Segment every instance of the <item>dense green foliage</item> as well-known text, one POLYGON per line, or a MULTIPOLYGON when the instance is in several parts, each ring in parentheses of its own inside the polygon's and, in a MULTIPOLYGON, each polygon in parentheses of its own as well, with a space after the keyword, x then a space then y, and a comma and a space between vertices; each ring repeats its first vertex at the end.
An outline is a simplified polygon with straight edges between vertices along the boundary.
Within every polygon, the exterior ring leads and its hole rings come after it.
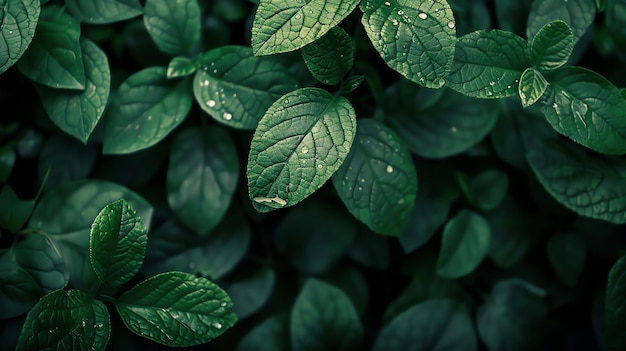
POLYGON ((626 0, 258 0, 0 0, 0 183, 0 339, 8 349, 162 349, 181 346, 215 350, 623 350, 626 345, 626 276, 624 224, 626 220, 626 39, 626 0))

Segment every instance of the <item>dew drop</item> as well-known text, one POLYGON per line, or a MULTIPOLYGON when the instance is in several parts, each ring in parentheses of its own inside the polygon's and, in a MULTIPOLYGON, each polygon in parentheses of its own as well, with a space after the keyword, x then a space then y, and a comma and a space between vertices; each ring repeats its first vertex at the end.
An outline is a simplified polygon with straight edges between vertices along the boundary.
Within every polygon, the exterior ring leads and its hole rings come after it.
POLYGON ((85 327, 86 327, 86 322, 84 319, 82 322, 82 326, 85 327))
POLYGON ((13 34, 13 30, 11 30, 10 29, 9 34, 13 34))
POLYGON ((451 21, 451 22, 448 23, 448 27, 451 29, 453 29, 455 27, 455 23, 451 21))
POLYGON ((221 329, 222 328, 222 324, 218 323, 214 323, 213 326, 218 329, 221 329))
POLYGON ((487 93, 488 96, 492 96, 493 94, 493 92, 489 91, 487 93))
POLYGON ((392 23, 394 26, 398 26, 399 22, 395 19, 392 19, 392 23))
POLYGON ((226 302, 222 302, 220 306, 223 307, 224 307, 228 304, 226 302))
POLYGON ((322 164, 318 164, 317 168, 321 170, 323 167, 323 165, 322 164))
POLYGON ((402 10, 400 10, 397 12, 399 16, 403 16, 404 15, 404 11, 402 10))
POLYGON ((232 118, 232 114, 231 114, 227 112, 226 111, 223 115, 223 118, 226 120, 231 120, 232 118))
POLYGON ((392 166, 390 165, 389 164, 386 168, 386 172, 388 173, 392 173, 394 170, 392 166))
POLYGON ((362 191, 363 189, 360 185, 358 188, 358 191, 362 191))
POLYGON ((390 2, 387 1, 383 4, 386 6, 390 6, 390 2))
POLYGON ((451 126, 451 131, 452 133, 456 133, 457 131, 457 129, 454 125, 452 128, 451 126))
POLYGON ((213 69, 213 73, 216 74, 217 73, 217 69, 213 69))
POLYGON ((153 116, 151 115, 147 117, 148 120, 152 120, 153 118, 153 116))
POLYGON ((295 15, 296 20, 297 19, 300 19, 301 18, 301 14, 299 13, 295 15))
POLYGON ((210 107, 214 107, 216 104, 217 103, 213 100, 209 100, 205 103, 210 107))
POLYGON ((556 109, 558 108, 558 104, 557 103, 553 103, 552 106, 555 110, 556 109))
POLYGON ((309 150, 307 146, 303 146, 301 150, 301 152, 304 154, 306 154, 310 151, 309 150))
POLYGON ((491 86, 494 86, 496 84, 494 83, 496 82, 493 81, 489 82, 490 87, 491 86))
POLYGON ((287 105, 288 103, 289 105, 289 100, 288 99, 284 99, 283 102, 283 104, 287 105))
POLYGON ((425 13, 421 13, 417 16, 422 19, 426 19, 427 18, 427 14, 425 13))
POLYGON ((200 84, 203 86, 208 86, 209 84, 209 80, 205 80, 200 84))
POLYGON ((365 183, 366 180, 363 178, 360 179, 361 183, 365 183))

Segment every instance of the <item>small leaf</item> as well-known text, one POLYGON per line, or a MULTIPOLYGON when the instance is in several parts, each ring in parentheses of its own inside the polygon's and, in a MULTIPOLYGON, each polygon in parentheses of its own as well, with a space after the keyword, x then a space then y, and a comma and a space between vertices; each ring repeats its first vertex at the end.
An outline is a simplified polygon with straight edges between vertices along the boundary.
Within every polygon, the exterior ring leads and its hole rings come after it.
POLYGON ((432 299, 413 306, 397 316, 390 323, 383 327, 374 344, 373 351, 386 351, 403 350, 426 351, 461 350, 474 351, 479 349, 472 323, 466 308, 460 303, 447 299, 432 299))
POLYGON ((530 52, 528 42, 510 32, 495 29, 477 31, 458 38, 456 47, 454 60, 447 83, 449 87, 466 95, 478 98, 502 98, 515 95, 518 89, 519 78, 524 70, 530 66, 530 52))
POLYGON ((43 106, 51 120, 62 130, 86 144, 88 139, 104 112, 108 101, 111 77, 108 60, 106 54, 92 42, 83 38, 80 42, 85 73, 85 90, 78 92, 59 89, 54 89, 44 86, 36 85, 36 90, 41 99, 43 106))
POLYGON ((599 74, 581 67, 567 67, 556 70, 546 77, 550 84, 539 102, 538 106, 548 121, 556 131, 593 150, 607 154, 626 154, 626 121, 623 117, 626 113, 626 101, 615 86, 599 74))
POLYGON ((312 278, 308 278, 297 297, 292 308, 290 325, 292 349, 304 351, 333 350, 339 351, 360 350, 363 337, 363 328, 352 303, 342 290, 328 283, 312 278))
POLYGON ((396 236, 400 234, 407 222, 416 197, 417 187, 417 174, 409 152, 402 140, 396 133, 380 123, 372 119, 361 119, 358 124, 355 143, 345 161, 333 176, 333 184, 345 206, 354 216, 375 232, 383 234, 396 236))
POLYGON ((233 312, 233 306, 226 292, 208 279, 181 272, 167 272, 149 278, 122 294, 115 304, 116 308, 124 323, 132 332, 167 346, 178 347, 186 347, 206 343, 219 336, 235 324, 237 318, 233 312))
POLYGON ((64 7, 54 5, 44 7, 41 12, 35 35, 29 47, 17 64, 19 71, 35 82, 54 88, 75 89, 81 90, 85 88, 85 72, 79 40, 80 36, 80 23, 70 15, 66 13, 64 7))
POLYGON ((102 284, 106 286, 118 286, 124 284, 136 274, 141 266, 144 258, 147 240, 147 231, 135 210, 125 201, 125 200, 121 199, 106 205, 94 220, 90 232, 90 261, 93 269, 102 284))
POLYGON ((5 0, 3 3, 3 8, 0 12, 0 42, 0 75, 11 67, 20 59, 27 49, 34 37, 40 14, 40 6, 38 0, 5 0))
POLYGON ((71 349, 88 350, 104 350, 108 342, 110 333, 110 319, 107 309, 102 302, 95 300, 86 293, 79 290, 56 290, 43 297, 28 314, 20 335, 16 350, 67 350, 71 349))
POLYGON ((356 119, 355 112, 348 100, 341 96, 334 96, 324 90, 317 88, 302 88, 285 95, 271 105, 261 120, 252 140, 247 169, 249 196, 258 212, 268 212, 274 209, 294 205, 303 200, 323 185, 341 165, 350 150, 356 130, 356 119))
POLYGON ((498 207, 505 198, 507 194, 509 185, 509 178, 505 172, 494 169, 489 169, 480 172, 470 177, 463 173, 457 173, 457 179, 460 187, 469 203, 480 211, 488 212, 498 207))
POLYGON ((626 346, 626 336, 624 333, 624 326, 626 322, 626 256, 622 256, 615 263, 610 270, 608 278, 605 301, 604 311, 605 333, 608 351, 616 351, 623 350, 626 346))
POLYGON ((487 221, 481 216, 468 210, 464 210, 448 221, 444 228, 443 233, 441 250, 437 262, 437 274, 450 278, 458 278, 468 274, 475 270, 486 255, 489 249, 491 237, 489 225, 487 221))
POLYGON ((544 72, 553 70, 562 66, 568 61, 572 53, 574 42, 573 34, 571 28, 564 22, 560 20, 556 20, 544 25, 538 32, 532 40, 531 45, 531 60, 533 65, 536 69, 544 72))
POLYGON ((553 268, 564 283, 571 287, 575 286, 585 265, 586 250, 585 243, 580 237, 570 234, 561 234, 551 236, 546 247, 549 260, 553 268))
POLYGON ((130 153, 150 147, 160 141, 182 122, 187 115, 191 107, 192 97, 188 80, 171 81, 167 79, 165 67, 151 67, 138 72, 130 76, 119 88, 105 119, 103 146, 103 154, 117 154, 130 153))
POLYGON ((238 183, 239 169, 238 155, 233 140, 225 129, 218 126, 211 126, 200 129, 189 129, 179 134, 172 144, 166 182, 168 201, 177 218, 193 231, 200 235, 206 234, 217 225, 225 214, 230 205, 238 183))
POLYGON ((416 2, 401 1, 366 0, 361 2, 360 8, 363 12, 362 23, 368 36, 374 47, 387 65, 408 79, 414 82, 429 88, 441 88, 445 83, 454 57, 456 33, 454 16, 446 0, 428 0, 416 2))
POLYGON ((194 62, 188 58, 184 57, 174 57, 170 62, 167 69, 167 78, 170 79, 178 78, 188 76, 196 72, 197 68, 194 62))
POLYGON ((199 43, 201 27, 200 8, 196 0, 189 1, 173 0, 147 0, 143 10, 143 22, 150 36, 162 52, 174 55, 188 55, 199 43))
POLYGON ((573 34, 573 43, 575 44, 582 36, 593 22, 596 14, 596 6, 593 0, 538 0, 532 2, 532 7, 528 18, 527 33, 527 38, 534 38, 540 31, 543 26, 555 20, 560 20, 568 24, 573 34))
POLYGON ((19 316, 29 311, 43 294, 42 290, 37 281, 23 268, 17 264, 8 249, 0 250, 0 318, 5 319, 19 316))
POLYGON ((199 68, 195 76, 193 86, 195 98, 200 107, 217 121, 234 128, 247 129, 255 129, 259 121, 269 106, 280 97, 296 88, 298 84, 290 70, 273 57, 255 57, 249 47, 237 46, 221 46, 202 55, 195 61, 199 68))
POLYGON ((94 24, 103 24, 117 22, 129 19, 138 16, 142 14, 142 8, 138 0, 134 0, 66 0, 65 3, 72 14, 82 22, 94 24))
POLYGON ((339 27, 333 27, 324 36, 302 48, 301 53, 306 64, 313 76, 321 82, 328 85, 335 85, 339 83, 344 75, 352 68, 354 59, 352 41, 350 37, 344 30, 339 27))
POLYGON ((294 1, 290 0, 261 0, 254 18, 252 30, 252 47, 256 56, 267 55, 296 50, 320 38, 339 23, 352 12, 360 0, 345 0, 329 2, 325 0, 294 1))
POLYGON ((528 67, 522 74, 519 80, 519 84, 518 93, 524 108, 531 106, 541 98, 547 89, 548 83, 542 74, 534 68, 528 67))

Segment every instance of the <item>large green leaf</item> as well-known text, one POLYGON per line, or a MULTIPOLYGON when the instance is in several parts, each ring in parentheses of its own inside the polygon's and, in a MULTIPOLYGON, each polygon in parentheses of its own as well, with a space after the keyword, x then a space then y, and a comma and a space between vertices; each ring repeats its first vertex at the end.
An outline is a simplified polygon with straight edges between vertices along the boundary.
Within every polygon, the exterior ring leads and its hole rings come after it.
POLYGON ((44 179, 45 174, 48 174, 44 187, 44 191, 48 191, 60 185, 70 181, 86 178, 92 170, 99 155, 100 151, 99 145, 93 144, 84 145, 76 139, 64 133, 58 132, 50 136, 46 141, 39 157, 37 169, 38 179, 44 179))
POLYGON ((549 237, 546 248, 548 257, 553 268, 561 280, 569 286, 575 286, 585 266, 586 251, 585 242, 578 236, 571 234, 559 234, 549 237))
POLYGON ((43 294, 43 292, 38 282, 33 278, 31 274, 17 264, 9 249, 0 251, 0 319, 11 318, 21 315, 31 309, 43 294))
POLYGON ((626 101, 617 88, 605 78, 594 72, 581 67, 565 67, 557 70, 546 76, 549 85, 538 103, 541 111, 552 126, 556 131, 589 148, 605 154, 626 154, 626 119, 622 117, 626 114, 626 101))
POLYGON ((104 207, 94 220, 90 232, 90 262, 95 273, 104 286, 118 286, 124 284, 137 273, 143 261, 147 242, 147 231, 143 225, 142 221, 135 211, 123 198, 104 207))
POLYGON ((72 14, 82 22, 96 24, 101 24, 117 22, 132 18, 138 16, 142 13, 142 8, 138 0, 66 0, 65 3, 72 14))
POLYGON ((328 283, 310 277, 303 286, 294 303, 291 313, 290 329, 291 333, 291 344, 293 350, 309 351, 328 350, 344 351, 353 350, 361 350, 360 346, 363 338, 363 328, 352 303, 342 290, 328 283))
POLYGON ((450 278, 458 278, 468 274, 475 270, 486 255, 489 249, 491 238, 491 234, 488 222, 480 215, 467 210, 464 210, 448 221, 444 228, 443 233, 441 250, 437 262, 437 273, 442 276, 450 278))
POLYGON ((148 278, 126 292, 116 301, 115 306, 125 325, 133 332, 139 335, 168 346, 186 347, 208 342, 219 336, 235 324, 237 318, 233 311, 233 306, 228 294, 218 286, 205 278, 181 272, 167 272, 148 278))
POLYGON ((534 67, 541 71, 549 71, 560 67, 566 63, 570 58, 574 44, 574 39, 572 31, 565 21, 557 20, 546 24, 540 29, 531 41, 531 60, 534 67))
POLYGON ((27 49, 33 39, 40 13, 40 7, 39 0, 2 0, 0 3, 0 34, 0 75, 4 72, 18 61, 27 49))
POLYGON ((230 204, 238 183, 239 169, 239 161, 234 142, 226 130, 218 126, 212 126, 199 129, 189 129, 179 134, 172 144, 170 151, 170 160, 167 172, 167 190, 168 202, 178 219, 195 232, 201 235, 205 234, 215 227, 225 214, 230 204))
POLYGON ((166 53, 176 55, 189 55, 199 42, 201 26, 200 9, 197 0, 147 0, 145 4, 143 16, 144 24, 149 34, 160 50, 166 53))
POLYGON ((626 346, 626 335, 624 332, 624 325, 626 325, 626 256, 622 256, 614 264, 609 273, 605 301, 604 311, 605 333, 608 350, 613 351, 623 350, 626 346))
POLYGON ((362 23, 368 36, 374 47, 389 66, 410 80, 424 86, 431 88, 440 88, 445 84, 454 56, 456 35, 455 20, 451 9, 446 0, 424 0, 420 1, 400 0, 385 1, 381 0, 363 0, 360 7, 363 12, 362 23))
POLYGON ((254 18, 252 30, 252 46, 255 55, 266 55, 296 50, 320 38, 333 27, 340 23, 344 18, 348 16, 357 5, 360 0, 261 0, 254 18))
POLYGON ((614 157, 605 157, 587 154, 575 146, 562 142, 548 142, 530 151, 527 157, 533 171, 547 192, 559 202, 570 209, 583 216, 604 220, 614 223, 626 223, 626 162, 622 158, 614 157))
POLYGON ((216 120, 231 127, 245 129, 255 129, 267 108, 281 96, 297 88, 298 84, 289 69, 273 57, 255 57, 249 47, 237 46, 221 46, 204 54, 196 60, 199 68, 195 76, 193 86, 194 94, 199 106, 216 120))
POLYGON ((350 37, 344 30, 337 26, 333 28, 321 38, 313 42, 302 48, 301 53, 306 64, 313 76, 321 82, 331 85, 335 85, 339 83, 344 75, 352 69, 354 58, 352 41, 350 37))
POLYGON ((452 300, 444 299, 432 299, 413 306, 396 317, 387 325, 383 327, 374 344, 373 351, 393 351, 397 350, 412 351, 478 350, 476 336, 467 309, 461 304, 452 300))
POLYGON ((105 350, 110 334, 110 318, 106 307, 102 302, 95 300, 85 292, 78 290, 56 290, 43 297, 28 314, 20 335, 16 350, 98 350, 105 350))
POLYGON ((192 99, 191 89, 187 80, 168 80, 166 74, 166 68, 160 67, 151 67, 138 72, 132 75, 120 86, 110 109, 105 118, 105 126, 103 144, 103 153, 112 154, 129 153, 147 148, 157 143, 178 126, 187 115, 191 107, 192 99))
POLYGON ((356 131, 356 118, 354 109, 345 97, 332 95, 326 91, 318 88, 303 88, 284 95, 270 106, 261 120, 252 140, 247 169, 249 196, 258 212, 268 212, 277 208, 294 205, 303 200, 323 185, 341 165, 350 150, 356 131))
POLYGON ((20 72, 35 82, 55 88, 74 89, 85 89, 85 72, 79 40, 81 31, 79 22, 65 11, 64 7, 53 5, 42 9, 33 40, 22 58, 18 61, 17 66, 20 72))
POLYGON ((349 211, 357 218, 375 232, 388 235, 399 235, 404 228, 408 220, 408 216, 414 204, 417 190, 417 174, 409 152, 402 140, 397 134, 384 125, 372 119, 360 119, 358 126, 354 144, 345 161, 333 176, 333 184, 339 196, 349 211))
POLYGON ((89 40, 82 38, 80 44, 85 74, 85 90, 77 92, 59 89, 54 89, 36 84, 37 92, 41 99, 43 106, 51 120, 63 131, 75 137, 86 144, 88 139, 104 112, 108 101, 111 77, 107 56, 102 50, 89 40))
POLYGON ((448 86, 466 95, 478 98, 501 98, 516 95, 518 88, 519 78, 524 70, 530 66, 530 52, 528 43, 523 39, 510 32, 495 29, 475 31, 457 39, 454 61, 451 68, 451 72, 447 82, 448 86))
POLYGON ((528 38, 534 38, 544 25, 555 20, 561 20, 567 23, 573 33, 574 44, 578 41, 592 23, 595 17, 596 11, 596 6, 594 0, 537 0, 532 3, 531 11, 529 15, 526 33, 528 38))

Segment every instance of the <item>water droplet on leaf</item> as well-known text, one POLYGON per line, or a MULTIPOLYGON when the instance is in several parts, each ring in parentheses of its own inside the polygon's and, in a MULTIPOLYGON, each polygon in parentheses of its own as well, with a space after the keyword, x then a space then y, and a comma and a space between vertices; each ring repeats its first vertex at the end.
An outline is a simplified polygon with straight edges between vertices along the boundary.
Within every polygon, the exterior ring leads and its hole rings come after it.
POLYGON ((216 104, 217 103, 213 100, 209 100, 205 103, 210 107, 214 107, 216 104))
POLYGON ((386 168, 387 173, 392 173, 394 170, 392 166, 390 165, 389 164, 386 168))
POLYGON ((422 19, 426 19, 427 18, 427 14, 425 13, 421 13, 417 16, 422 19))
POLYGON ((232 114, 231 114, 227 112, 226 111, 223 115, 223 118, 226 120, 231 120, 232 118, 232 114))
POLYGON ((307 146, 303 146, 301 150, 302 153, 304 154, 308 153, 309 150, 307 146))

